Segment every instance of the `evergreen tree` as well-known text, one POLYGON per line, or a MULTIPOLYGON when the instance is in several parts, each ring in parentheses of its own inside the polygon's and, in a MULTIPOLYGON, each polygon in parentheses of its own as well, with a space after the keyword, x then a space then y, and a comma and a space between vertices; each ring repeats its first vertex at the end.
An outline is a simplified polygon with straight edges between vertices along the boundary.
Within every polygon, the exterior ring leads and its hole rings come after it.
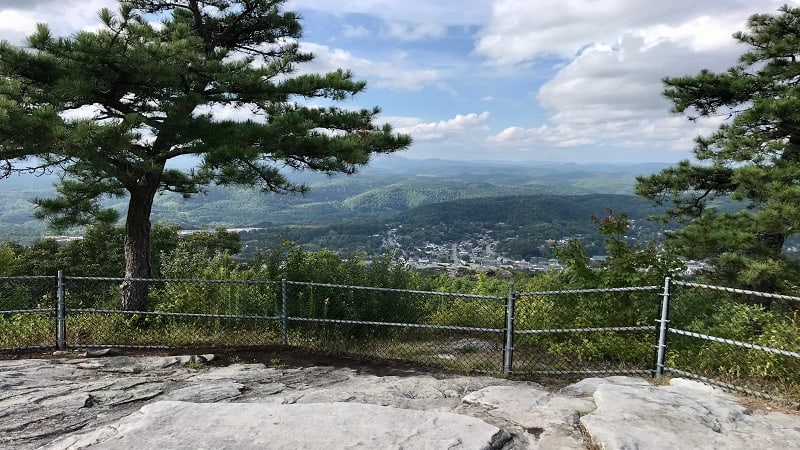
POLYGON ((669 235, 668 244, 679 254, 689 258, 710 260, 715 269, 709 276, 713 281, 750 289, 772 292, 788 292, 797 281, 798 264, 785 255, 786 240, 800 231, 800 60, 800 8, 783 6, 776 15, 758 14, 749 17, 747 32, 736 32, 733 37, 748 48, 737 65, 720 74, 705 70, 694 76, 666 78, 664 95, 672 101, 674 112, 686 114, 693 120, 702 117, 721 116, 727 119, 713 134, 696 138, 695 163, 686 160, 655 175, 637 178, 636 192, 658 204, 670 205, 664 218, 680 220, 685 227, 669 235), (713 200, 727 197, 740 201, 741 211, 725 213, 715 210, 713 200))
POLYGON ((306 191, 308 187, 293 183, 281 169, 352 173, 375 153, 390 153, 410 145, 410 138, 372 124, 379 109, 354 111, 333 107, 309 107, 302 104, 304 99, 344 100, 364 90, 365 84, 343 69, 325 74, 296 74, 298 65, 312 60, 313 55, 300 51, 301 26, 296 14, 282 10, 283 0, 122 0, 117 15, 104 8, 100 13, 102 28, 56 39, 44 24, 28 40, 27 49, 0 42, 0 175, 54 169, 62 175, 56 198, 36 200, 38 214, 56 228, 113 219, 115 214, 102 210, 100 200, 105 197, 128 197, 124 244, 126 281, 121 306, 129 311, 147 308, 147 284, 131 281, 151 276, 150 215, 155 194, 170 190, 188 197, 202 192, 208 184, 258 186, 263 190, 277 193, 306 191), (217 107, 253 112, 247 121, 217 120, 211 115, 217 107), (185 171, 169 168, 168 162, 184 155, 198 158, 197 168, 185 171), (159 17, 160 24, 147 21, 159 17))

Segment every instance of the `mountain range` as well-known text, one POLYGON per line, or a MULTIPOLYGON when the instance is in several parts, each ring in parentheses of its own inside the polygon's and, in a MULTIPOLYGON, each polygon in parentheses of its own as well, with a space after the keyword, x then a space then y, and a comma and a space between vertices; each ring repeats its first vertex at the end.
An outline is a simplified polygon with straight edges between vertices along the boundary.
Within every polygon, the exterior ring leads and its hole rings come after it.
MULTIPOLYGON (((416 160, 393 156, 376 160, 353 175, 327 175, 314 172, 297 172, 290 174, 290 178, 311 188, 306 195, 264 193, 257 189, 211 187, 206 194, 187 199, 171 193, 158 195, 153 210, 153 220, 177 225, 185 229, 205 229, 241 227, 265 228, 274 237, 297 238, 301 244, 313 241, 316 235, 351 234, 356 242, 360 235, 372 235, 389 225, 432 229, 440 225, 450 230, 472 231, 477 227, 500 223, 522 229, 522 235, 528 234, 526 228, 539 228, 548 223, 563 229, 565 234, 593 229, 589 216, 602 214, 606 208, 628 212, 633 218, 641 218, 656 211, 644 201, 633 195, 635 176, 654 173, 668 165, 664 163, 632 164, 572 164, 539 162, 455 161, 434 159, 416 160)), ((53 196, 55 175, 40 176, 16 176, 0 181, 0 240, 11 239, 24 243, 38 238, 47 233, 45 225, 33 218, 31 198, 53 196)), ((126 199, 111 199, 104 202, 105 206, 117 209, 124 216, 126 199)))

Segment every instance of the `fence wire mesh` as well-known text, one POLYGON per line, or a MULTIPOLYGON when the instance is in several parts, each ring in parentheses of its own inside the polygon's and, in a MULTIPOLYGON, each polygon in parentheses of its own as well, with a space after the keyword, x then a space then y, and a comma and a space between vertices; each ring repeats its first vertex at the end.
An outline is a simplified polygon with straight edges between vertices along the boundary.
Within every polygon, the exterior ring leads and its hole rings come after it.
POLYGON ((115 346, 141 347, 204 346, 224 345, 228 346, 276 344, 281 342, 281 288, 279 282, 240 280, 137 280, 127 281, 133 285, 131 291, 145 293, 138 301, 146 302, 147 311, 120 311, 126 288, 121 279, 66 277, 65 294, 67 318, 66 328, 67 342, 69 347, 115 346))
POLYGON ((508 373, 516 377, 601 375, 622 373, 650 374, 663 367, 665 372, 783 399, 800 400, 800 298, 681 282, 667 282, 662 293, 659 286, 514 293, 512 285, 507 296, 461 294, 287 281, 229 280, 127 280, 110 278, 56 277, 0 277, 0 349, 49 349, 63 343, 68 347, 248 347, 282 343, 317 351, 399 360, 462 372, 508 373), (147 305, 144 311, 121 310, 126 301, 147 305), (667 325, 666 342, 658 341, 657 325, 667 325), (669 300, 669 318, 661 317, 662 299, 669 300), (655 360, 656 349, 666 349, 666 361, 655 360))
POLYGON ((570 291, 526 292, 518 294, 515 310, 514 331, 514 361, 513 374, 570 375, 607 374, 649 374, 653 368, 655 335, 660 301, 657 286, 633 288, 593 289, 570 291))
POLYGON ((676 281, 672 292, 669 335, 667 348, 666 371, 677 375, 694 377, 718 385, 773 398, 800 400, 800 316, 800 298, 676 281))
POLYGON ((56 277, 33 276, 29 277, 0 277, 0 348, 5 349, 34 348, 53 348, 56 344, 55 334, 56 282, 56 277))
POLYGON ((502 368, 504 317, 504 301, 503 297, 373 288, 310 283, 288 282, 286 287, 289 343, 317 350, 388 359, 396 359, 465 372, 500 372, 502 368))

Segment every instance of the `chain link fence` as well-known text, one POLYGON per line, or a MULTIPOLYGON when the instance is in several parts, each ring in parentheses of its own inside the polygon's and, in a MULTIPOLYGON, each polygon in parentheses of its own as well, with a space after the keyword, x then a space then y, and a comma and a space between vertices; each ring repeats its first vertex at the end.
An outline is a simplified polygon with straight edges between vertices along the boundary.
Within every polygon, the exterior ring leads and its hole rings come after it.
POLYGON ((658 285, 641 287, 530 292, 518 292, 515 308, 514 327, 514 356, 513 373, 521 375, 563 375, 586 376, 622 374, 651 374, 653 370, 659 303, 658 285))
POLYGON ((301 282, 286 282, 288 340, 291 344, 313 349, 363 356, 397 359, 464 372, 502 372, 506 297, 338 285, 301 282))
POLYGON ((109 347, 118 346, 139 348, 200 346, 242 346, 276 344, 281 342, 282 314, 281 283, 273 281, 239 280, 129 279, 82 277, 66 277, 64 292, 66 310, 65 347, 109 347), (119 307, 125 289, 135 292, 144 292, 143 300, 148 306, 147 311, 121 311, 119 307))
POLYGON ((57 278, 44 276, 30 276, 28 277, 0 277, 0 348, 11 349, 50 349, 56 347, 56 338, 57 278))
POLYGON ((288 345, 324 352, 397 360, 462 372, 499 373, 520 378, 633 374, 688 376, 725 387, 772 398, 800 400, 800 298, 666 280, 664 287, 654 286, 516 293, 510 284, 507 295, 479 295, 289 281, 89 278, 83 277, 0 277, 0 348, 17 349, 116 347, 147 348, 288 345), (119 306, 128 289, 143 293, 148 311, 122 311, 119 306))
POLYGON ((767 398, 800 400, 800 297, 772 294, 693 283, 673 281, 670 295, 668 334, 663 371, 674 375, 695 378, 711 384, 767 398))

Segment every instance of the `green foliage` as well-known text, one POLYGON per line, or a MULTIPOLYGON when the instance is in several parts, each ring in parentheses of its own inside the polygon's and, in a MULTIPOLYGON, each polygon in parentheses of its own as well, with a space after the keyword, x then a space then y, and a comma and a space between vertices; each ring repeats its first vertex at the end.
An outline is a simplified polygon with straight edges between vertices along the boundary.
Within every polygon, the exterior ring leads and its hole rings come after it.
POLYGON ((210 256, 220 252, 232 255, 237 254, 241 251, 241 244, 238 232, 231 232, 227 231, 223 228, 217 228, 214 232, 203 231, 191 233, 182 238, 181 247, 191 252, 201 252, 210 256))
POLYGON ((36 313, 38 314, 24 314, 4 315, 0 316, 0 347, 5 348, 35 347, 38 346, 51 346, 55 344, 53 332, 53 319, 47 314, 36 313))
POLYGON ((502 329, 505 323, 504 304, 503 299, 481 299, 463 298, 455 296, 434 300, 435 307, 427 321, 436 325, 502 329))
POLYGON ((567 285, 574 289, 660 285, 666 276, 672 276, 682 271, 682 265, 676 257, 659 249, 653 241, 643 244, 631 243, 626 234, 632 223, 625 212, 615 216, 610 209, 609 215, 603 218, 591 218, 598 227, 598 232, 604 239, 607 259, 601 268, 592 268, 583 243, 577 240, 572 240, 562 247, 556 250, 556 255, 567 265, 563 275, 567 285))
POLYGON ((219 249, 197 248, 197 240, 182 240, 174 250, 164 256, 161 271, 164 277, 170 279, 214 280, 230 280, 230 283, 198 282, 169 282, 158 292, 154 301, 155 310, 212 314, 261 315, 271 316, 278 314, 279 308, 276 295, 276 289, 269 285, 261 284, 248 284, 246 280, 263 280, 263 273, 255 269, 243 267, 231 258, 230 254, 219 249))
MULTIPOLYGON (((630 242, 626 235, 632 223, 625 212, 615 216, 609 209, 609 215, 602 218, 591 217, 604 239, 606 259, 601 267, 592 266, 582 241, 575 239, 556 249, 556 254, 565 266, 564 272, 549 275, 551 290, 573 290, 638 286, 660 286, 665 278, 680 270, 680 263, 674 258, 658 250, 653 242, 642 244, 630 242)), ((658 290, 641 291, 552 295, 529 295, 519 299, 517 316, 520 320, 517 329, 559 329, 652 326, 658 310, 659 298, 658 290)), ((539 346, 554 354, 583 361, 626 361, 640 367, 652 356, 652 343, 642 334, 603 332, 591 332, 565 337, 547 336, 527 339, 531 346, 539 346)))
POLYGON ((60 269, 65 270, 69 276, 102 276, 121 277, 124 273, 123 241, 124 234, 121 228, 102 222, 87 228, 83 238, 69 241, 58 249, 56 258, 61 265, 60 269))
POLYGON ((674 112, 687 114, 691 120, 722 115, 732 117, 710 135, 697 137, 694 152, 696 163, 684 161, 655 175, 637 178, 636 194, 669 207, 664 217, 684 221, 685 227, 669 235, 668 244, 673 251, 689 258, 706 259, 718 269, 704 275, 711 282, 754 290, 788 293, 797 282, 800 270, 797 260, 788 258, 784 251, 787 239, 796 235, 800 226, 800 187, 797 183, 800 173, 800 98, 796 81, 800 43, 796 37, 800 30, 800 8, 787 6, 780 7, 778 15, 756 14, 749 18, 747 32, 734 33, 734 38, 748 48, 737 65, 720 74, 705 70, 694 76, 666 78, 664 95, 672 101, 674 112), (713 207, 713 200, 728 197, 741 203, 737 212, 717 212, 713 207))
POLYGON ((181 237, 178 233, 181 230, 177 226, 160 223, 156 223, 152 228, 150 232, 150 250, 152 262, 152 273, 154 277, 163 277, 161 270, 164 256, 176 249, 179 244, 181 237))
POLYGON ((179 244, 176 249, 169 253, 164 259, 161 270, 165 278, 188 279, 202 279, 221 280, 226 279, 238 270, 239 265, 225 252, 208 252, 204 251, 198 252, 191 243, 184 241, 179 244))
POLYGON ((0 276, 9 276, 17 273, 17 258, 22 249, 19 246, 12 242, 7 241, 0 244, 0 276))
MULTIPOLYGON (((670 326, 713 336, 796 353, 800 352, 800 320, 797 309, 787 314, 778 313, 775 309, 767 310, 764 306, 752 303, 750 299, 712 292, 704 292, 693 290, 679 290, 679 294, 673 301, 673 310, 670 326)), ((800 367, 800 362, 795 358, 777 354, 739 348, 731 344, 676 337, 671 340, 667 364, 703 375, 750 386, 756 389, 781 395, 798 395, 800 388, 796 374, 800 367)))
MULTIPOLYGON (((124 273, 124 251, 123 247, 124 233, 122 228, 101 222, 86 228, 83 238, 70 240, 60 245, 55 239, 47 238, 36 241, 26 246, 11 241, 0 244, 0 275, 35 276, 54 276, 59 270, 63 270, 67 276, 94 277, 122 277, 124 273)), ((156 224, 152 230, 151 250, 155 256, 154 261, 157 269, 160 265, 161 256, 177 246, 179 240, 176 227, 170 227, 156 224)))
POLYGON ((27 284, 23 282, 16 283, 2 279, 0 283, 0 311, 13 310, 22 310, 41 307, 48 308, 53 306, 53 300, 52 295, 48 295, 47 289, 33 283, 27 284))
POLYGON ((55 276, 59 270, 64 267, 59 259, 59 246, 56 240, 50 238, 46 238, 36 242, 25 248, 23 252, 17 254, 17 260, 15 266, 15 275, 55 276))
MULTIPOLYGON (((290 305, 290 315, 305 315, 327 319, 373 321, 408 323, 419 321, 428 308, 425 298, 415 294, 388 292, 378 293, 368 290, 319 286, 293 286, 289 294, 294 301, 290 305)), ((394 264, 388 259, 378 259, 367 266, 361 258, 353 257, 344 259, 328 251, 308 252, 298 247, 289 249, 283 273, 287 280, 355 286, 370 286, 400 289, 413 289, 416 278, 408 269, 394 264)), ((371 332, 369 327, 350 327, 349 334, 361 334, 371 332)), ((326 332, 326 327, 316 328, 316 332, 326 332)))

